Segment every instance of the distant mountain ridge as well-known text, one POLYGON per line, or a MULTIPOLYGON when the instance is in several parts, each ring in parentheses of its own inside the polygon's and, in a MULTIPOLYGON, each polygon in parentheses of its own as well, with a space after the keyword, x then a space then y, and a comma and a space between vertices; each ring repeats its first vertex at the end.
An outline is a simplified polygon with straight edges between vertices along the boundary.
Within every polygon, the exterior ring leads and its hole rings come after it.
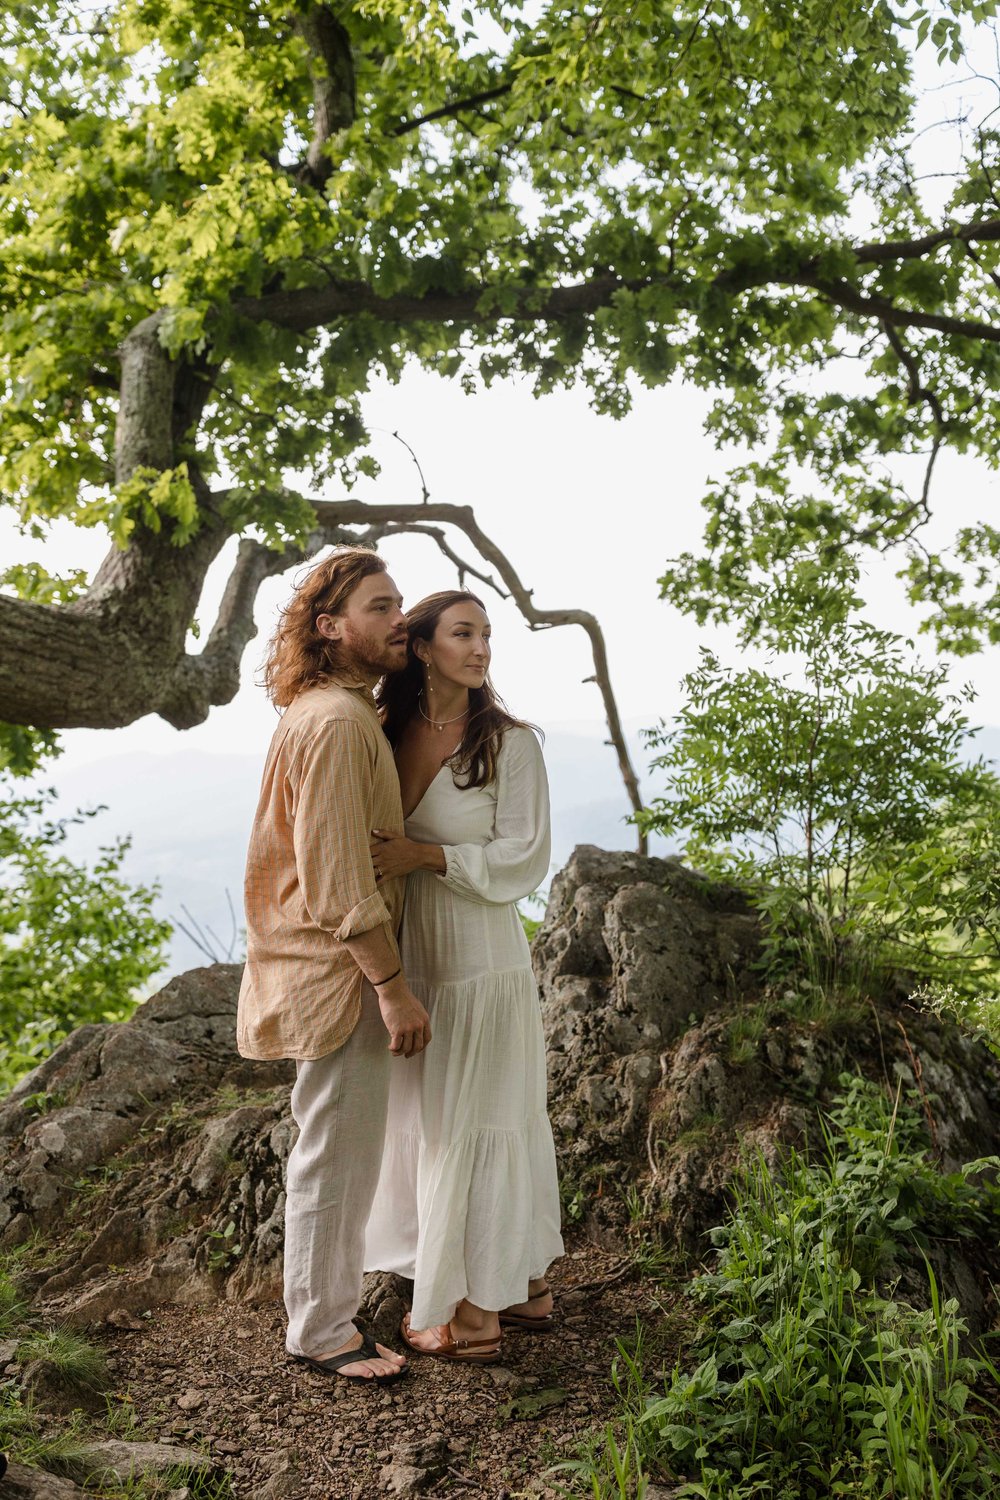
MULTIPOLYGON (((74 857, 89 859, 117 836, 128 835, 133 840, 122 870, 130 880, 161 885, 158 912, 188 927, 186 912, 215 937, 215 957, 228 958, 233 926, 226 891, 242 925, 242 881, 246 844, 257 799, 265 749, 256 755, 233 755, 183 749, 167 755, 144 752, 115 756, 44 778, 57 784, 59 816, 103 803, 108 810, 71 831, 68 849, 74 857)), ((577 843, 592 843, 608 849, 634 849, 637 835, 626 820, 629 810, 613 753, 596 729, 593 734, 547 733, 544 749, 551 787, 553 836, 552 871, 562 868, 577 843)), ((205 958, 183 932, 175 930, 168 972, 183 970, 205 958)), ((636 736, 630 748, 639 766, 647 757, 636 736)), ((656 852, 666 852, 666 842, 656 839, 656 852)))
MULTIPOLYGON (((214 936, 214 957, 226 959, 235 934, 226 891, 242 926, 242 879, 246 843, 258 795, 265 747, 256 755, 232 755, 182 749, 171 754, 135 753, 113 756, 45 778, 58 783, 58 814, 106 803, 108 811, 71 831, 68 848, 74 857, 89 858, 120 834, 133 839, 123 869, 130 880, 161 885, 158 911, 172 920, 176 928, 167 973, 179 972, 205 959, 176 924, 190 925, 184 910, 214 936)), ((572 732, 554 728, 545 735, 545 754, 551 789, 553 842, 551 871, 560 870, 578 844, 592 844, 608 850, 635 848, 636 839, 613 751, 605 742, 603 725, 572 732)), ((987 726, 974 738, 974 752, 1000 763, 1000 726, 987 726)), ((650 758, 637 728, 629 736, 633 764, 643 768, 650 758)), ((644 796, 656 795, 656 776, 641 777, 644 796)), ((670 853, 668 841, 653 837, 650 854, 670 853)))

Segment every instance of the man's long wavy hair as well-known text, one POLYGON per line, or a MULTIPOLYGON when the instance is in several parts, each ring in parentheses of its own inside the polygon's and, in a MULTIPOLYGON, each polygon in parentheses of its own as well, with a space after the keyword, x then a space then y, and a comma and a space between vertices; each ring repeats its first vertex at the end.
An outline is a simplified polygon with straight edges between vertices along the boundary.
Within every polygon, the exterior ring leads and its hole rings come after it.
POLYGON ((278 625, 270 641, 261 679, 269 697, 277 708, 286 708, 303 689, 324 683, 341 668, 338 643, 320 635, 315 622, 321 614, 338 615, 342 612, 350 596, 364 578, 387 569, 385 561, 369 548, 345 546, 337 548, 303 577, 281 614, 278 625))
MULTIPOLYGON (((452 590, 435 593, 418 602, 407 614, 408 640, 407 661, 404 669, 383 679, 376 696, 386 735, 395 751, 407 725, 420 711, 419 699, 424 686, 424 665, 414 651, 415 640, 432 641, 442 614, 455 604, 471 602, 485 610, 482 600, 469 591, 452 590)), ((485 786, 495 779, 497 760, 505 732, 514 727, 536 728, 512 716, 487 675, 481 688, 469 689, 470 712, 462 741, 448 761, 456 785, 463 789, 485 786)))

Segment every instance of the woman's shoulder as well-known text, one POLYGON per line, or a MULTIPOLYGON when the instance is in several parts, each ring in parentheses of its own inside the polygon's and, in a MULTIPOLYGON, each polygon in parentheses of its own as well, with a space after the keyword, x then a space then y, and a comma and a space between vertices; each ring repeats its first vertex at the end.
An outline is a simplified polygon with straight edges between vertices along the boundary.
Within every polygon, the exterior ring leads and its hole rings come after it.
POLYGON ((504 729, 498 760, 510 764, 543 765, 540 734, 534 727, 524 724, 514 724, 504 729))

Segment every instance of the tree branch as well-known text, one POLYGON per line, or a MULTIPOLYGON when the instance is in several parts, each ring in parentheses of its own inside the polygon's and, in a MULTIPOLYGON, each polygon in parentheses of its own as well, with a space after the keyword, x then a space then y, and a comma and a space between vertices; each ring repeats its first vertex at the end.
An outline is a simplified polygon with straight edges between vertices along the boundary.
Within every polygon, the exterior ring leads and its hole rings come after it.
POLYGON ((810 286, 833 303, 861 316, 899 327, 910 327, 939 331, 948 334, 991 342, 1000 342, 1000 327, 972 320, 901 308, 882 298, 865 295, 845 281, 827 281, 811 276, 804 276, 795 279, 779 278, 790 285, 810 286))
POLYGON ((445 105, 426 114, 401 123, 389 133, 394 137, 399 137, 416 130, 427 124, 440 119, 454 116, 464 109, 472 108, 505 95, 511 91, 513 84, 508 82, 445 105))
POLYGON ((902 339, 891 324, 885 322, 883 326, 889 343, 900 362, 906 370, 908 378, 908 400, 912 405, 922 400, 927 403, 939 428, 944 428, 946 424, 944 414, 938 397, 934 391, 923 385, 919 363, 915 355, 907 348, 902 339))
MULTIPOLYGON (((683 278, 661 275, 626 280, 609 273, 601 273, 584 282, 555 288, 478 286, 455 292, 432 291, 422 295, 404 293, 380 298, 367 283, 339 281, 326 286, 278 292, 262 297, 236 299, 233 310, 254 322, 267 321, 300 333, 321 327, 341 317, 366 313, 388 322, 453 322, 472 325, 505 321, 545 322, 596 311, 610 305, 618 292, 636 292, 657 287, 669 288, 678 304, 684 306, 685 294, 692 291, 691 306, 704 299, 683 278), (502 292, 505 301, 500 309, 495 301, 502 292)), ((980 321, 903 308, 883 298, 868 296, 845 280, 827 280, 816 274, 813 259, 794 270, 784 265, 737 267, 719 273, 713 285, 734 294, 771 284, 812 289, 836 305, 867 319, 1000 343, 1000 328, 980 321)))
POLYGON ((495 322, 508 318, 543 320, 596 310, 607 305, 616 292, 659 284, 651 278, 629 283, 609 273, 575 285, 549 289, 534 287, 512 288, 477 286, 458 292, 434 291, 421 295, 403 293, 380 298, 367 283, 339 281, 323 287, 301 288, 256 298, 239 298, 233 303, 235 313, 256 322, 266 321, 301 333, 322 326, 339 317, 367 313, 387 321, 455 321, 469 323, 495 322), (489 302, 501 292, 517 294, 512 306, 500 312, 489 302))
POLYGON ((957 243, 987 242, 1000 240, 1000 219, 990 219, 963 226, 951 226, 918 239, 875 242, 857 246, 854 251, 855 258, 859 261, 872 264, 886 263, 894 260, 920 258, 944 244, 957 243))
POLYGON ((433 539, 443 554, 455 567, 458 573, 460 587, 464 588, 466 577, 470 576, 475 578, 493 591, 503 600, 510 597, 491 575, 485 574, 456 554, 450 546, 442 528, 416 523, 389 524, 384 527, 382 535, 390 535, 406 533, 427 535, 433 539))
POLYGON ((295 173, 319 188, 327 181, 334 168, 325 147, 334 133, 350 126, 355 119, 356 99, 352 51, 349 33, 326 4, 314 4, 295 17, 295 26, 309 49, 314 100, 313 113, 313 134, 305 160, 295 173))
POLYGON ((43 727, 120 727, 154 711, 179 730, 203 721, 213 706, 231 701, 238 689, 241 657, 256 633, 254 606, 260 584, 332 543, 373 544, 383 537, 410 531, 431 537, 464 578, 473 577, 515 603, 532 630, 574 624, 587 631, 594 663, 593 681, 600 687, 609 733, 631 808, 639 812, 642 804, 612 688, 603 633, 595 616, 581 609, 538 609, 507 556, 479 527, 471 507, 436 503, 370 504, 353 499, 312 503, 318 526, 304 547, 277 552, 250 538, 242 541, 205 648, 189 655, 183 645, 206 572, 226 539, 225 527, 218 521, 220 494, 204 496, 206 516, 202 531, 183 548, 172 547, 168 535, 141 532, 125 552, 111 551, 107 568, 120 577, 120 587, 92 592, 76 604, 60 608, 18 600, 0 593, 0 720, 43 727), (442 528, 456 526, 494 570, 491 575, 456 554, 442 528))
POLYGON ((304 548, 289 547, 281 553, 247 537, 239 543, 236 561, 226 585, 216 619, 203 650, 198 654, 185 654, 177 665, 170 688, 162 695, 159 712, 174 728, 183 729, 204 721, 211 707, 230 702, 239 690, 241 660, 246 647, 257 634, 254 609, 259 588, 265 580, 305 560, 325 544, 325 537, 317 537, 304 548))
MULTIPOLYGON (((332 527, 364 522, 396 529, 429 532, 428 522, 438 521, 455 526, 467 536, 481 556, 491 564, 530 627, 535 630, 574 623, 584 629, 589 637, 594 665, 594 675, 586 680, 596 682, 601 693, 612 746, 615 752, 628 799, 633 811, 639 812, 643 806, 636 774, 632 766, 611 683, 603 632, 596 618, 587 611, 575 609, 545 610, 534 606, 531 590, 525 587, 506 555, 479 527, 471 507, 433 502, 414 504, 374 504, 349 499, 332 502, 313 502, 321 526, 332 527)), ((646 837, 640 832, 638 836, 639 852, 646 853, 646 837)))

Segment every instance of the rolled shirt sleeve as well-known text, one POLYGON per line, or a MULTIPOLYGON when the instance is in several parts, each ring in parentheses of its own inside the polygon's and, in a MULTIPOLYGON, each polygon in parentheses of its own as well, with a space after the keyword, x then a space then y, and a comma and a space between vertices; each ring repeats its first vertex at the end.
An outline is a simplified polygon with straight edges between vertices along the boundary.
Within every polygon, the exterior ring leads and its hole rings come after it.
POLYGON ((485 844, 443 845, 446 870, 440 879, 460 896, 487 904, 508 904, 532 893, 548 874, 551 850, 548 784, 541 750, 534 733, 525 727, 507 731, 498 757, 496 781, 497 800, 493 838, 485 844))
POLYGON ((388 907, 376 885, 370 850, 373 779, 370 752, 360 725, 349 720, 333 720, 323 725, 303 748, 297 763, 292 791, 295 863, 302 895, 311 922, 340 941, 387 924, 391 936, 393 925, 388 907))

